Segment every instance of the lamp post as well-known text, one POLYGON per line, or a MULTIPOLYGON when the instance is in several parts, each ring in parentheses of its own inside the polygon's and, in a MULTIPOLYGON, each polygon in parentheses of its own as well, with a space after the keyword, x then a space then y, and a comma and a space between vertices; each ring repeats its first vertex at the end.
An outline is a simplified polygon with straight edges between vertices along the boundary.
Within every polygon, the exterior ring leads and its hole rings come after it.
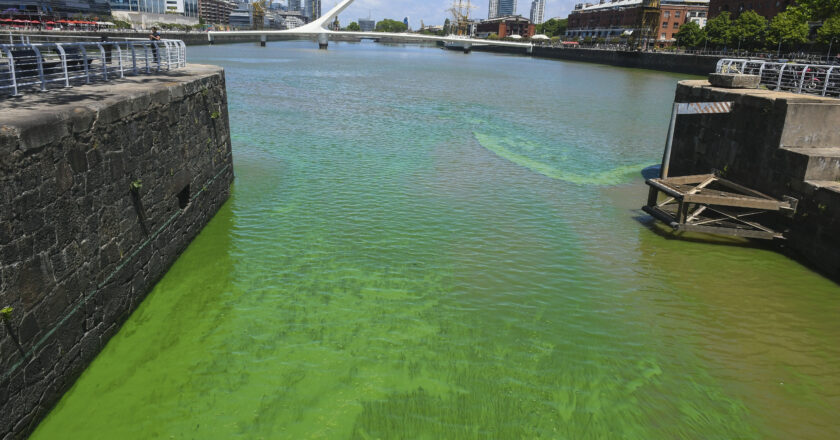
POLYGON ((740 36, 739 37, 738 49, 737 50, 739 54, 740 52, 740 50, 742 39, 744 37, 740 36))
POLYGON ((783 40, 780 37, 780 41, 778 46, 777 55, 777 59, 780 59, 780 54, 782 43, 783 40))
POLYGON ((830 42, 827 54, 826 62, 828 63, 830 60, 830 55, 833 43, 836 39, 836 37, 833 37, 830 42))

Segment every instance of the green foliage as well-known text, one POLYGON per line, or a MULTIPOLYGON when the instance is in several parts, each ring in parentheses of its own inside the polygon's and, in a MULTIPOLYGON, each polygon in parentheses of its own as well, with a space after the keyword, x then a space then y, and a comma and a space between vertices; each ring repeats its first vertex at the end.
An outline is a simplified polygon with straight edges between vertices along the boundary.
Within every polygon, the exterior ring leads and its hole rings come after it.
POLYGON ((119 20, 112 20, 115 26, 113 27, 116 29, 131 29, 132 27, 131 23, 125 21, 119 20))
POLYGON ((728 46, 732 41, 734 32, 733 25, 729 12, 725 11, 719 15, 709 20, 708 21, 705 30, 709 42, 716 46, 728 46))
POLYGON ((356 22, 352 22, 347 26, 346 30, 356 32, 361 31, 360 25, 356 22))
POLYGON ((788 43, 805 43, 808 39, 809 28, 806 21, 798 14, 791 11, 784 11, 773 18, 769 26, 768 36, 768 40, 771 44, 788 43))
POLYGON ((142 180, 139 179, 132 182, 131 181, 130 187, 131 191, 136 193, 137 191, 138 193, 141 188, 142 190, 142 180))
POLYGON ((703 44, 706 37, 705 31, 695 22, 688 22, 681 26, 680 30, 675 34, 676 44, 681 47, 697 47, 703 44))
POLYGON ((210 116, 212 120, 213 119, 218 119, 220 116, 220 112, 218 111, 213 111, 210 116))
POLYGON ((499 40, 499 35, 495 33, 491 33, 487 38, 489 40, 499 40))
POLYGON ((9 320, 14 309, 12 307, 8 306, 1 309, 0 310, 0 317, 3 321, 7 321, 9 320))
POLYGON ((817 40, 828 45, 833 39, 835 43, 840 43, 840 14, 827 18, 823 23, 822 27, 819 28, 817 32, 817 40))
POLYGON ((733 45, 736 40, 740 42, 741 48, 750 49, 754 49, 763 45, 767 29, 768 24, 766 19, 754 11, 750 10, 742 13, 733 24, 733 45))
POLYGON ((825 20, 831 17, 840 15, 840 0, 798 0, 795 6, 790 7, 785 11, 797 15, 803 21, 820 21, 825 20))
POLYGON ((536 34, 544 34, 550 37, 559 36, 564 35, 567 28, 568 23, 568 19, 562 19, 552 18, 541 24, 536 25, 536 34))
POLYGON ((407 31, 407 26, 402 21, 398 21, 390 19, 384 19, 376 23, 375 32, 384 32, 399 33, 407 31))

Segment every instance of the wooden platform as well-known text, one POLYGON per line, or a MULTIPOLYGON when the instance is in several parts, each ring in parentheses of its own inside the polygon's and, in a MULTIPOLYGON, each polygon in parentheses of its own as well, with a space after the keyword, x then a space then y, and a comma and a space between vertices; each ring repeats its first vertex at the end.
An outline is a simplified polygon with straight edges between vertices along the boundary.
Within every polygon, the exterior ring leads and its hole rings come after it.
POLYGON ((788 198, 781 201, 713 174, 698 175, 646 180, 650 188, 647 206, 642 207, 644 211, 678 231, 697 232, 762 239, 784 239, 782 233, 760 223, 757 219, 769 213, 778 212, 792 214, 796 208, 796 200, 788 198))

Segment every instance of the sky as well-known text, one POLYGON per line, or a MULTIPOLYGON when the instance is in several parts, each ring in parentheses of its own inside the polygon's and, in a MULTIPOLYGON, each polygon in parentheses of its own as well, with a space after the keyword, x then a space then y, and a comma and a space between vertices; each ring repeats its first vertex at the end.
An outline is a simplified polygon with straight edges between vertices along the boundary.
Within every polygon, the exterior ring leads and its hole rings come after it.
MULTIPOLYGON (((411 27, 415 29, 419 28, 421 18, 426 25, 440 25, 451 15, 446 11, 452 6, 452 0, 355 0, 352 5, 339 16, 342 25, 355 21, 359 18, 366 18, 370 11, 370 16, 377 21, 386 18, 401 20, 405 17, 409 17, 411 27)), ((557 16, 565 18, 572 9, 575 3, 583 2, 586 0, 546 0, 545 20, 557 16)), ((474 8, 470 17, 481 18, 487 18, 489 0, 471 0, 474 8)), ((517 13, 529 18, 531 0, 517 0, 517 13)), ((339 0, 322 0, 322 14, 326 12, 337 4, 339 0)))

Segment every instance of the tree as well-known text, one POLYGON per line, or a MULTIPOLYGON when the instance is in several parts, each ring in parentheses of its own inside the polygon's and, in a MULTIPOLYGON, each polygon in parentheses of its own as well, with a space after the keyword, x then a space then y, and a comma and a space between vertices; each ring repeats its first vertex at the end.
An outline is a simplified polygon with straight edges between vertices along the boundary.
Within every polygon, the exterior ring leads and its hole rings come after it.
POLYGON ((737 40, 742 48, 754 49, 763 45, 767 29, 768 24, 766 19, 754 11, 749 10, 742 13, 733 24, 733 44, 737 40))
POLYGON ((709 20, 708 21, 705 30, 709 42, 716 46, 726 46, 731 43, 733 35, 733 25, 728 11, 724 11, 717 16, 709 20))
POLYGON ((443 34, 446 35, 450 34, 451 28, 451 22, 449 18, 446 18, 443 27, 443 34))
POLYGON ((560 36, 564 35, 567 28, 568 20, 566 19, 562 19, 552 18, 545 22, 536 26, 536 34, 544 34, 550 37, 556 36, 560 36))
POLYGON ((706 37, 705 31, 696 22, 690 21, 681 26, 680 30, 675 35, 677 45, 681 47, 697 47, 703 44, 706 37))
POLYGON ((805 43, 808 39, 809 28, 806 21, 797 13, 790 11, 784 11, 774 17, 769 26, 768 37, 768 41, 772 44, 789 43, 805 43))
POLYGON ((840 42, 840 14, 828 18, 824 21, 822 26, 817 30, 817 40, 828 45, 833 40, 835 44, 840 42))
POLYGON ((385 32, 396 33, 405 32, 407 29, 407 25, 401 21, 398 21, 390 19, 384 19, 376 23, 375 32, 385 32))
POLYGON ((356 22, 352 22, 347 26, 346 30, 348 31, 352 31, 356 32, 361 31, 360 25, 356 22))
POLYGON ((798 15, 802 21, 821 21, 840 14, 840 1, 836 0, 798 0, 795 6, 789 7, 786 11, 798 15))

